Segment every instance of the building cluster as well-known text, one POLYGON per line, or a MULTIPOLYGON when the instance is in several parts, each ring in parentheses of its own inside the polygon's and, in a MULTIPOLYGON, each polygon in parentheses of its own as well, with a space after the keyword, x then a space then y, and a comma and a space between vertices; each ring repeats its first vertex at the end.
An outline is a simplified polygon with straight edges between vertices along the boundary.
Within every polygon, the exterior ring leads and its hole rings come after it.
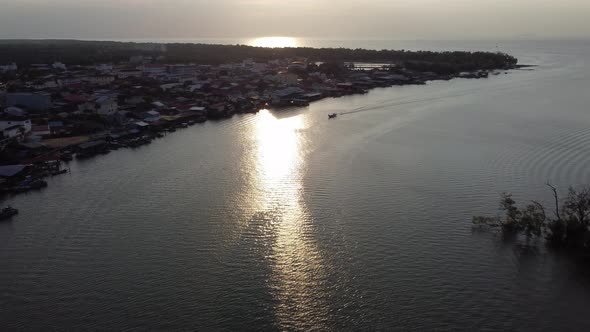
POLYGON ((62 63, 32 65, 27 68, 19 68, 13 64, 0 66, 5 79, 0 82, 0 104, 2 111, 0 118, 0 129, 2 133, 1 150, 14 140, 44 144, 44 140, 64 137, 89 136, 101 133, 123 136, 138 131, 156 131, 183 123, 204 121, 208 119, 231 117, 235 113, 255 112, 263 107, 305 106, 310 102, 324 97, 363 92, 370 87, 407 82, 411 77, 384 71, 346 71, 347 75, 335 75, 320 71, 315 63, 310 66, 305 59, 281 59, 262 63, 246 60, 240 63, 218 65, 176 64, 153 63, 150 57, 137 56, 122 64, 99 64, 91 66, 67 66, 62 63))
POLYGON ((77 158, 84 158, 122 147, 132 147, 144 144, 178 128, 213 119, 228 118, 237 113, 251 113, 267 107, 307 106, 309 102, 323 98, 364 92, 373 87, 400 84, 422 83, 421 79, 414 73, 388 68, 365 70, 352 70, 343 66, 324 69, 320 63, 310 63, 305 59, 280 59, 264 62, 245 60, 239 63, 215 65, 185 64, 162 64, 161 60, 142 56, 136 56, 124 63, 86 66, 68 65, 62 63, 36 64, 21 68, 14 64, 0 65, 0 165, 31 165, 69 159, 75 154, 77 158))

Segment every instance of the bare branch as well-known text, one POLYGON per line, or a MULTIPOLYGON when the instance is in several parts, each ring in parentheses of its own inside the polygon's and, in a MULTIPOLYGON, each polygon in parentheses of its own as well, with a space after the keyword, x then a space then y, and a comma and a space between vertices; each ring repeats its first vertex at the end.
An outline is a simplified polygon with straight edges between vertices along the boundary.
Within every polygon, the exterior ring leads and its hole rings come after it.
POLYGON ((561 218, 559 208, 559 200, 557 188, 554 186, 549 182, 547 182, 546 185, 552 190, 554 198, 555 204, 555 208, 554 213, 558 221, 561 221, 561 218))

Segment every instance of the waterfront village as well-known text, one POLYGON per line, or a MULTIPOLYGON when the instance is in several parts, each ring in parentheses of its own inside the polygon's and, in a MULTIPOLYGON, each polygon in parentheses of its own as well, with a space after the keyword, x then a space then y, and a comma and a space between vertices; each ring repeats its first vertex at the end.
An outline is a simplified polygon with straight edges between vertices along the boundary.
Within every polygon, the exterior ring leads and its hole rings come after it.
POLYGON ((69 65, 57 62, 50 64, 34 64, 21 68, 15 64, 0 65, 0 195, 14 194, 42 188, 48 185, 44 178, 68 172, 62 165, 75 158, 80 159, 88 158, 122 148, 136 148, 175 130, 213 119, 229 118, 238 113, 254 113, 263 108, 299 107, 323 98, 363 93, 372 88, 408 84, 424 84, 427 80, 448 79, 458 76, 469 78, 487 77, 489 71, 480 71, 455 75, 442 75, 429 72, 419 72, 393 65, 365 65, 318 63, 299 58, 257 62, 248 59, 238 63, 215 65, 183 64, 165 64, 165 59, 137 55, 123 63, 86 66, 69 65))

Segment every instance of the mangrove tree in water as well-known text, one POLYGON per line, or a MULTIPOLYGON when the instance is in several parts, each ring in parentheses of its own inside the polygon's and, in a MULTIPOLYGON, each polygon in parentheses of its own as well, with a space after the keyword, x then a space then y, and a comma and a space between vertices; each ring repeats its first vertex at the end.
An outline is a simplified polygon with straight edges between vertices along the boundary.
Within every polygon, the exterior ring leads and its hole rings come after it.
POLYGON ((547 208, 535 200, 523 207, 519 207, 510 194, 505 192, 501 196, 500 205, 503 215, 493 217, 477 216, 473 217, 473 224, 497 228, 505 235, 522 235, 528 238, 539 237, 544 237, 549 245, 578 251, 590 255, 590 186, 577 189, 570 187, 567 195, 564 199, 560 199, 557 189, 553 186, 548 184, 552 192, 554 200, 552 211, 546 214, 547 208))

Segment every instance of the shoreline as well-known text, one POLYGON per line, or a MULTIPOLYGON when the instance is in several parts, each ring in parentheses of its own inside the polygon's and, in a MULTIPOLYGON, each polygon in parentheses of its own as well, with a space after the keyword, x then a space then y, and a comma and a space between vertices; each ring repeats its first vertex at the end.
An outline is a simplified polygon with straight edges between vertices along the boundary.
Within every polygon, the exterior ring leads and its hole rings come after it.
MULTIPOLYGON (((41 190, 47 187, 47 183, 44 178, 65 174, 69 172, 69 168, 63 166, 74 160, 89 160, 120 149, 135 149, 150 143, 176 131, 209 121, 221 121, 230 119, 237 114, 255 114, 264 109, 279 111, 283 109, 303 108, 314 102, 330 98, 338 98, 346 96, 366 94, 376 88, 390 88, 395 86, 422 85, 429 81, 451 80, 456 78, 473 79, 488 78, 489 72, 484 76, 475 75, 471 73, 465 77, 458 76, 433 78, 423 82, 413 82, 384 84, 376 85, 365 90, 342 91, 333 95, 326 95, 311 101, 306 105, 281 105, 262 108, 231 113, 225 116, 204 118, 201 114, 188 115, 166 124, 158 127, 152 127, 148 132, 142 132, 140 136, 136 133, 123 133, 115 134, 111 132, 106 132, 90 137, 83 143, 66 144, 54 150, 59 160, 59 164, 53 164, 49 162, 34 165, 28 176, 35 178, 29 183, 29 187, 0 188, 0 202, 4 201, 19 194, 37 190, 41 190)), ((536 65, 519 65, 507 70, 518 70, 537 67, 536 65)))
MULTIPOLYGON (((390 51, 392 55, 417 57, 402 63, 374 63, 369 55, 361 61, 344 62, 314 61, 300 57, 289 58, 277 57, 263 61, 248 58, 240 62, 215 65, 184 63, 165 64, 163 58, 140 53, 123 62, 70 66, 60 62, 30 65, 23 68, 14 63, 0 67, 0 88, 5 87, 6 108, 0 117, 4 138, 0 140, 0 154, 4 161, 0 167, 0 194, 4 196, 41 189, 47 186, 44 178, 65 173, 61 165, 75 159, 88 159, 123 148, 135 148, 147 144, 169 133, 205 121, 231 118, 234 114, 255 113, 262 109, 278 109, 286 107, 304 107, 315 101, 355 94, 365 94, 374 88, 411 85, 423 85, 430 81, 451 80, 456 78, 480 79, 495 75, 508 74, 508 70, 529 70, 530 65, 518 65, 516 59, 505 54, 456 52, 452 53, 409 53, 390 51), (464 59, 465 63, 458 65, 420 60, 425 57, 442 57, 449 60, 464 59), (479 60, 481 68, 458 72, 461 66, 473 67, 479 60)), ((361 50, 303 49, 308 52, 333 52, 337 54, 378 54, 373 51, 361 50)), ((270 50, 246 47, 247 51, 266 52, 270 50)))

